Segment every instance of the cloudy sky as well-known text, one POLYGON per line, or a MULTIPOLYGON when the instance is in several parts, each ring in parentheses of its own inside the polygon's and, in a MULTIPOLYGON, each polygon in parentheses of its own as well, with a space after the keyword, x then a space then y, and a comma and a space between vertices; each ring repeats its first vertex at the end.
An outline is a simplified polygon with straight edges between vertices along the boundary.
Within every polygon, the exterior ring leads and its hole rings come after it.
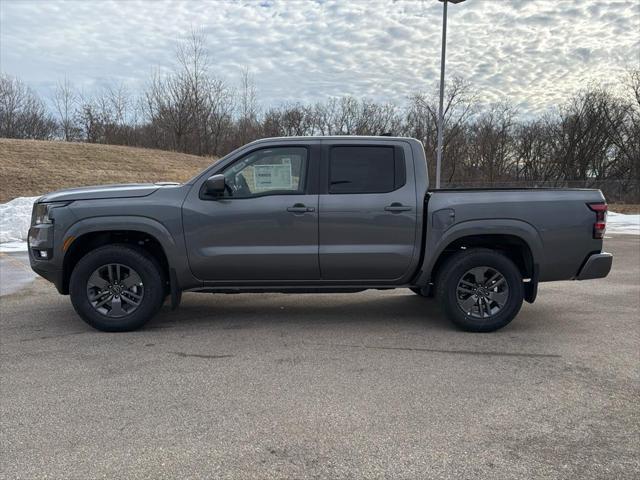
MULTIPOLYGON (((126 0, 114 1, 0 0, 0 67, 3 73, 18 76, 44 96, 49 96, 55 83, 65 77, 86 91, 106 83, 122 83, 139 92, 153 71, 171 68, 176 42, 193 27, 205 30, 216 75, 236 83, 244 66, 253 74, 262 105, 294 101, 309 102, 346 94, 400 103, 411 93, 436 87, 439 74, 442 4, 435 0, 336 0, 182 1, 126 0)), ((449 5, 447 75, 458 75, 468 80, 480 92, 482 102, 509 100, 526 113, 539 113, 560 104, 567 95, 591 82, 615 82, 628 68, 640 65, 640 0, 468 0, 460 5, 449 5)))

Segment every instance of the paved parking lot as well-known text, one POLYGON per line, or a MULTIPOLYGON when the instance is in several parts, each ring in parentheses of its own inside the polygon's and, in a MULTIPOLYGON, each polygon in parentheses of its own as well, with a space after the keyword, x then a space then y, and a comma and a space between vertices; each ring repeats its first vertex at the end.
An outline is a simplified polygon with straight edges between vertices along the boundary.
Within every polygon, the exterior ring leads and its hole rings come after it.
POLYGON ((179 312, 164 311, 144 330, 123 335, 94 332, 76 317, 69 302, 43 280, 29 281, 26 271, 19 273, 21 256, 0 256, 4 297, 0 298, 1 433, 0 475, 4 478, 408 478, 639 478, 640 469, 640 237, 620 236, 606 240, 606 249, 616 254, 613 273, 603 281, 543 284, 537 303, 525 306, 513 324, 494 334, 471 334, 457 331, 444 319, 436 303, 405 290, 337 295, 220 295, 186 294, 179 312))

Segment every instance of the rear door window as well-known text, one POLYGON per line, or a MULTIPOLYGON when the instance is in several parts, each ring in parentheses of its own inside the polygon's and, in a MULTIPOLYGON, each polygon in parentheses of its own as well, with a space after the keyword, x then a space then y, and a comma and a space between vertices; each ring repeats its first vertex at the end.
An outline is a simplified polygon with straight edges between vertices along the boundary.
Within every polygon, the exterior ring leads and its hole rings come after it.
POLYGON ((336 194, 348 194, 383 193, 390 192, 403 185, 405 181, 404 176, 404 159, 397 149, 392 146, 335 146, 330 149, 329 168, 329 193, 336 194))

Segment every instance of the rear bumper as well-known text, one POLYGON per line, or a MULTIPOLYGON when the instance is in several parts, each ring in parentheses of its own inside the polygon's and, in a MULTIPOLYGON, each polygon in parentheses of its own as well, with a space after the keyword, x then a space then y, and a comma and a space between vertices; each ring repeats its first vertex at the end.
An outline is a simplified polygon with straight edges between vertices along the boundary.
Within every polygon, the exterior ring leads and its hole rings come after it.
POLYGON ((610 271, 612 266, 613 255, 609 253, 604 252, 597 254, 591 254, 579 272, 576 278, 578 280, 586 280, 606 277, 610 271))

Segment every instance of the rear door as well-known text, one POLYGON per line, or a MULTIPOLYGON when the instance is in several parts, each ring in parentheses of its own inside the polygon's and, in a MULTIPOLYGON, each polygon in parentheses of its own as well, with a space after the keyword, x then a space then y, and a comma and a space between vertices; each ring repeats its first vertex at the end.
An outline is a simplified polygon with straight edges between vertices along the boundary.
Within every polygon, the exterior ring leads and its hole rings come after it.
POLYGON ((368 281, 382 281, 399 280, 407 274, 414 258, 417 241, 417 203, 412 152, 408 142, 377 141, 370 143, 358 143, 354 140, 332 140, 324 143, 319 206, 319 251, 321 276, 323 280, 368 281))

